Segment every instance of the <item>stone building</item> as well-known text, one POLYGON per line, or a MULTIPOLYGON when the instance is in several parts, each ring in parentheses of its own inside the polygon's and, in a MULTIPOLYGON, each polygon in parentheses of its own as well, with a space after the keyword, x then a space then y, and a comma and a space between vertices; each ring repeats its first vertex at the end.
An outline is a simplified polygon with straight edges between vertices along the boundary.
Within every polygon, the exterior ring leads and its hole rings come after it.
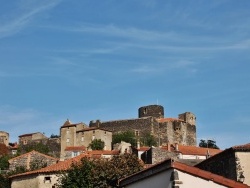
MULTIPOLYGON (((104 128, 94 127, 89 127, 82 123, 80 123, 72 124, 68 119, 60 129, 61 141, 61 157, 60 155, 61 160, 67 159, 69 157, 67 151, 69 147, 83 146, 87 148, 92 141, 92 140, 96 139, 100 139, 105 142, 104 143, 104 150, 111 150, 112 148, 111 144, 112 142, 112 132, 108 130, 102 129, 104 128)), ((79 154, 81 153, 80 151, 79 154)))
POLYGON ((242 145, 232 147, 227 149, 220 153, 211 157, 195 166, 199 168, 225 177, 233 180, 243 182, 249 185, 250 187, 250 165, 249 161, 250 157, 250 143, 242 145))
POLYGON ((19 144, 21 144, 25 145, 29 143, 30 142, 35 141, 39 141, 44 139, 48 139, 45 135, 39 132, 35 132, 37 133, 32 133, 24 134, 19 136, 19 144))
POLYGON ((18 167, 23 167, 28 170, 32 169, 33 164, 34 165, 39 166, 49 166, 57 163, 58 159, 41 153, 36 151, 33 151, 26 153, 22 155, 18 156, 14 158, 12 158, 8 161, 9 163, 9 170, 14 170, 18 167))
POLYGON ((143 106, 138 109, 138 118, 132 119, 118 120, 101 122, 100 120, 90 121, 89 127, 97 127, 105 129, 113 132, 113 134, 130 130, 134 132, 137 138, 142 138, 149 133, 154 136, 157 141, 159 146, 161 145, 165 145, 168 143, 179 143, 177 144, 196 146, 196 118, 194 114, 190 112, 186 112, 181 114, 179 114, 178 118, 164 118, 164 110, 163 106, 159 105, 150 105, 148 106, 143 106))
POLYGON ((8 148, 9 144, 9 133, 2 131, 0 131, 0 143, 5 144, 8 148))

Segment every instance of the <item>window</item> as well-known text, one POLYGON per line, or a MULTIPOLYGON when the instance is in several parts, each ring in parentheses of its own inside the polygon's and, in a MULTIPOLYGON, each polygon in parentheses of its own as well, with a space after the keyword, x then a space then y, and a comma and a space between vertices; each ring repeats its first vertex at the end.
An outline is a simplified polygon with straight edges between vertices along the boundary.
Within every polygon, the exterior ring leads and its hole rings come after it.
POLYGON ((77 151, 73 151, 72 153, 72 157, 75 157, 79 155, 79 152, 77 151))
POLYGON ((45 176, 44 179, 44 183, 51 183, 51 177, 49 176, 45 176))
POLYGON ((24 140, 23 143, 23 145, 26 145, 27 144, 27 140, 24 140))
POLYGON ((81 139, 82 142, 84 142, 84 136, 82 136, 81 139))
POLYGON ((69 145, 70 139, 68 138, 67 137, 66 144, 69 145))
POLYGON ((139 131, 137 129, 135 132, 135 136, 139 136, 139 131))

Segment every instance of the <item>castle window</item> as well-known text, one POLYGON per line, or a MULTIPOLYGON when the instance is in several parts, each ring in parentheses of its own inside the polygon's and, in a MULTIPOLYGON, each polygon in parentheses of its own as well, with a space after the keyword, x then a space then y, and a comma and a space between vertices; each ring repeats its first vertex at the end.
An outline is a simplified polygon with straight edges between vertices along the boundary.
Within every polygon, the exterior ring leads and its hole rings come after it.
POLYGON ((95 130, 93 130, 93 134, 95 134, 95 130))
POLYGON ((26 145, 27 144, 27 140, 24 140, 23 143, 23 145, 26 145))
POLYGON ((67 145, 68 145, 70 141, 70 139, 68 137, 66 141, 67 145))
POLYGON ((82 136, 81 139, 82 142, 84 142, 84 136, 82 136))
POLYGON ((144 108, 144 109, 143 113, 146 114, 147 114, 147 108, 144 108))

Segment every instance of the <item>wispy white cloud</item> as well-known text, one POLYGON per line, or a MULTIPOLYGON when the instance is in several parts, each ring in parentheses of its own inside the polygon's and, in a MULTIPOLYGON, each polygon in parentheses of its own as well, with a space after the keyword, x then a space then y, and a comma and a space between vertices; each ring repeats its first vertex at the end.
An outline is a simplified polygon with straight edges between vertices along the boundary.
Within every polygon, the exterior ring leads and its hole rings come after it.
POLYGON ((50 9, 54 7, 58 4, 59 4, 60 0, 56 0, 52 1, 43 1, 43 3, 33 3, 31 7, 30 5, 29 8, 24 10, 21 6, 20 6, 18 11, 16 11, 11 15, 7 15, 0 17, 0 25, 1 23, 0 32, 0 38, 1 38, 12 35, 18 32, 27 26, 31 21, 35 19, 36 16, 40 13, 50 9))
POLYGON ((49 136, 53 133, 54 134, 58 134, 62 122, 60 118, 61 117, 51 117, 47 114, 39 112, 36 110, 28 108, 20 109, 16 107, 6 105, 4 106, 0 106, 0 121, 1 131, 9 132, 10 136, 10 141, 13 142, 18 140, 18 136, 22 134, 30 133, 35 132, 45 132, 46 135, 49 136))

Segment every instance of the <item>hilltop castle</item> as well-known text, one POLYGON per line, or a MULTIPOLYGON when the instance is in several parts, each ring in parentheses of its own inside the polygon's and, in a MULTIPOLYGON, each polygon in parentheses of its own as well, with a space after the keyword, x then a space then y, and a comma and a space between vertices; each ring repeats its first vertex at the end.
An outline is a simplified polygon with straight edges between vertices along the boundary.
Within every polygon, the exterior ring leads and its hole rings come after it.
POLYGON ((121 132, 130 131, 134 132, 137 138, 145 138, 146 135, 151 134, 158 141, 158 145, 166 145, 169 143, 177 143, 183 145, 196 146, 196 118, 194 114, 190 112, 186 112, 182 114, 179 114, 178 118, 164 118, 164 110, 163 106, 159 105, 150 105, 148 106, 144 106, 139 108, 138 113, 138 118, 134 119, 130 119, 109 121, 102 122, 99 120, 94 121, 90 121, 89 126, 83 123, 79 123, 73 124, 68 120, 62 125, 60 129, 61 141, 61 158, 67 157, 65 150, 70 146, 75 147, 79 146, 83 146, 87 147, 94 138, 98 139, 102 139, 105 143, 105 147, 107 150, 111 150, 112 134, 121 132))
POLYGON ((129 130, 134 132, 137 137, 142 137, 149 133, 155 137, 159 141, 158 145, 165 145, 168 143, 176 143, 184 145, 196 146, 196 118, 194 114, 190 112, 184 112, 186 113, 179 114, 178 118, 164 118, 164 107, 160 105, 150 105, 144 106, 138 109, 138 119, 131 119, 101 122, 100 120, 90 121, 89 127, 97 127, 105 129, 113 132, 113 134, 129 130))

